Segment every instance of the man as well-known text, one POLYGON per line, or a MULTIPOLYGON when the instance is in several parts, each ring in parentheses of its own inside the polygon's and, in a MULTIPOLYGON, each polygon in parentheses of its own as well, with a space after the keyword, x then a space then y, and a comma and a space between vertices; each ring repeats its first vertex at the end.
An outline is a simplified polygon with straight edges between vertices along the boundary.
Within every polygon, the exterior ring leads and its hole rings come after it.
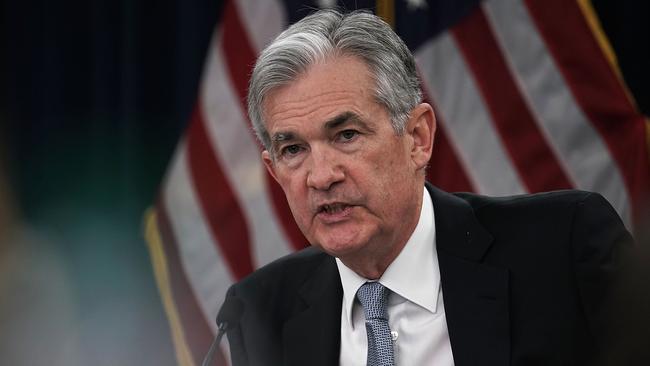
POLYGON ((295 220, 313 247, 279 260, 259 270, 230 289, 226 302, 236 303, 242 313, 227 332, 234 365, 575 365, 607 360, 615 346, 609 293, 617 274, 616 253, 631 245, 631 238, 611 206, 598 194, 571 191, 496 199, 467 194, 451 195, 425 183, 425 172, 432 150, 437 120, 430 105, 423 103, 413 57, 399 37, 381 19, 363 12, 344 14, 332 10, 316 12, 290 27, 262 52, 253 71, 249 93, 249 114, 264 149, 262 157, 267 168, 285 192, 295 220))

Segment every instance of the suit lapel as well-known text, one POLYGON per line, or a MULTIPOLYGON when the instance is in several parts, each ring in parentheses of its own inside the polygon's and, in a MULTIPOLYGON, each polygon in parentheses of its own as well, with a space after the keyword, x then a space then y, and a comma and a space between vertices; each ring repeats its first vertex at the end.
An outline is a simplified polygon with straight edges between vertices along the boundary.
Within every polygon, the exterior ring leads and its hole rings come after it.
POLYGON ((437 189, 427 184, 434 205, 436 226, 436 241, 441 277, 443 296, 447 323, 454 360, 456 366, 474 365, 508 365, 510 357, 508 298, 508 270, 501 268, 496 268, 480 263, 492 244, 492 237, 476 220, 472 208, 466 201, 437 189))
POLYGON ((286 356, 285 365, 338 365, 340 346, 340 329, 342 289, 334 258, 327 258, 301 288, 299 294, 301 303, 296 314, 285 323, 283 331, 283 341, 286 356))

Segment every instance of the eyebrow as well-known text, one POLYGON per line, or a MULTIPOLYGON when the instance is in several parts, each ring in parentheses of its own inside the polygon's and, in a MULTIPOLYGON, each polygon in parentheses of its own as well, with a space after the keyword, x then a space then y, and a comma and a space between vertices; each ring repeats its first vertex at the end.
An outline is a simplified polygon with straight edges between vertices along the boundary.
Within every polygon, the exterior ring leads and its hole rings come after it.
POLYGON ((348 122, 361 122, 360 117, 354 113, 350 112, 344 112, 325 122, 324 127, 325 130, 329 130, 334 129, 348 122))
POLYGON ((326 130, 332 130, 338 127, 340 127, 348 123, 359 125, 366 130, 370 130, 370 127, 368 125, 358 114, 350 112, 343 112, 337 116, 327 121, 323 127, 326 130))
POLYGON ((274 156, 278 153, 278 144, 282 142, 289 141, 297 139, 296 138, 294 133, 290 131, 285 131, 287 132, 278 132, 273 134, 271 138, 272 143, 271 146, 271 155, 274 156))
POLYGON ((281 142, 289 140, 295 139, 294 133, 290 132, 279 132, 274 134, 273 133, 272 140, 274 142, 281 142))

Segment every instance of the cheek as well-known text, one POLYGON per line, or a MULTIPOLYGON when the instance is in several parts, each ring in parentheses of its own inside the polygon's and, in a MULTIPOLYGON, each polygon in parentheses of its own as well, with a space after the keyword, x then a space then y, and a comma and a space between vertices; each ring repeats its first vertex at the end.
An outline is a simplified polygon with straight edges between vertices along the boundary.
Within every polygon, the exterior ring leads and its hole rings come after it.
POLYGON ((400 151, 393 150, 392 154, 385 154, 379 157, 380 161, 375 164, 373 175, 373 183, 377 192, 377 196, 381 201, 379 202, 382 207, 384 212, 388 215, 392 215, 401 202, 405 200, 404 196, 412 183, 413 175, 410 171, 408 162, 400 151))
MULTIPOLYGON (((292 214, 297 222, 301 225, 301 221, 306 220, 309 210, 307 192, 306 186, 296 179, 280 179, 280 185, 282 188, 292 214)), ((283 198, 276 196, 275 200, 283 199, 283 198)))
POLYGON ((283 168, 278 168, 276 172, 277 182, 280 186, 284 192, 288 199, 291 198, 296 198, 300 193, 300 189, 303 185, 301 179, 301 173, 298 171, 289 169, 285 167, 283 168))
POLYGON ((373 171, 373 175, 383 184, 390 185, 400 181, 404 175, 406 161, 401 158, 401 154, 393 149, 390 149, 385 153, 381 153, 374 157, 373 171))

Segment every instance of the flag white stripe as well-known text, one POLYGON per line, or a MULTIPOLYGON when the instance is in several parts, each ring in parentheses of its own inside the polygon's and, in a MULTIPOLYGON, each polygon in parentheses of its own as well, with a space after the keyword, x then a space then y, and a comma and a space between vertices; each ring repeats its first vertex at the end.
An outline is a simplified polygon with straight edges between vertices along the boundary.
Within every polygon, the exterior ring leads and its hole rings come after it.
POLYGON ((444 33, 435 39, 429 41, 420 47, 415 55, 421 74, 439 110, 443 114, 446 129, 451 144, 456 146, 459 158, 468 169, 466 172, 480 193, 491 195, 508 195, 526 193, 525 189, 491 122, 491 118, 481 97, 469 70, 450 34, 444 33))
POLYGON ((205 219, 200 209, 200 205, 193 186, 187 160, 186 142, 184 140, 180 146, 171 165, 170 173, 164 185, 163 197, 169 218, 171 229, 179 242, 178 249, 180 262, 207 324, 216 332, 215 318, 218 310, 233 279, 222 255, 217 248, 217 240, 211 234, 205 219))
POLYGON ((246 30, 254 52, 258 53, 282 31, 286 28, 287 21, 282 4, 274 0, 267 0, 263 1, 255 0, 239 0, 236 2, 238 9, 238 13, 246 30))
POLYGON ((223 54, 221 33, 217 33, 216 40, 208 56, 201 89, 200 100, 206 122, 208 137, 215 149, 216 157, 220 162, 227 180, 241 206, 247 221, 251 242, 252 263, 256 268, 292 251, 288 239, 281 230, 277 214, 274 210, 266 181, 267 177, 260 156, 260 151, 251 131, 243 110, 225 67, 226 61, 223 54))
POLYGON ((483 3, 488 20, 495 31, 497 39, 505 52, 505 56, 511 66, 528 102, 552 148, 565 166, 572 181, 576 182, 577 188, 600 192, 609 200, 626 223, 630 224, 630 206, 629 197, 622 176, 605 143, 578 105, 567 84, 547 48, 522 1, 516 0, 494 0, 483 3))

